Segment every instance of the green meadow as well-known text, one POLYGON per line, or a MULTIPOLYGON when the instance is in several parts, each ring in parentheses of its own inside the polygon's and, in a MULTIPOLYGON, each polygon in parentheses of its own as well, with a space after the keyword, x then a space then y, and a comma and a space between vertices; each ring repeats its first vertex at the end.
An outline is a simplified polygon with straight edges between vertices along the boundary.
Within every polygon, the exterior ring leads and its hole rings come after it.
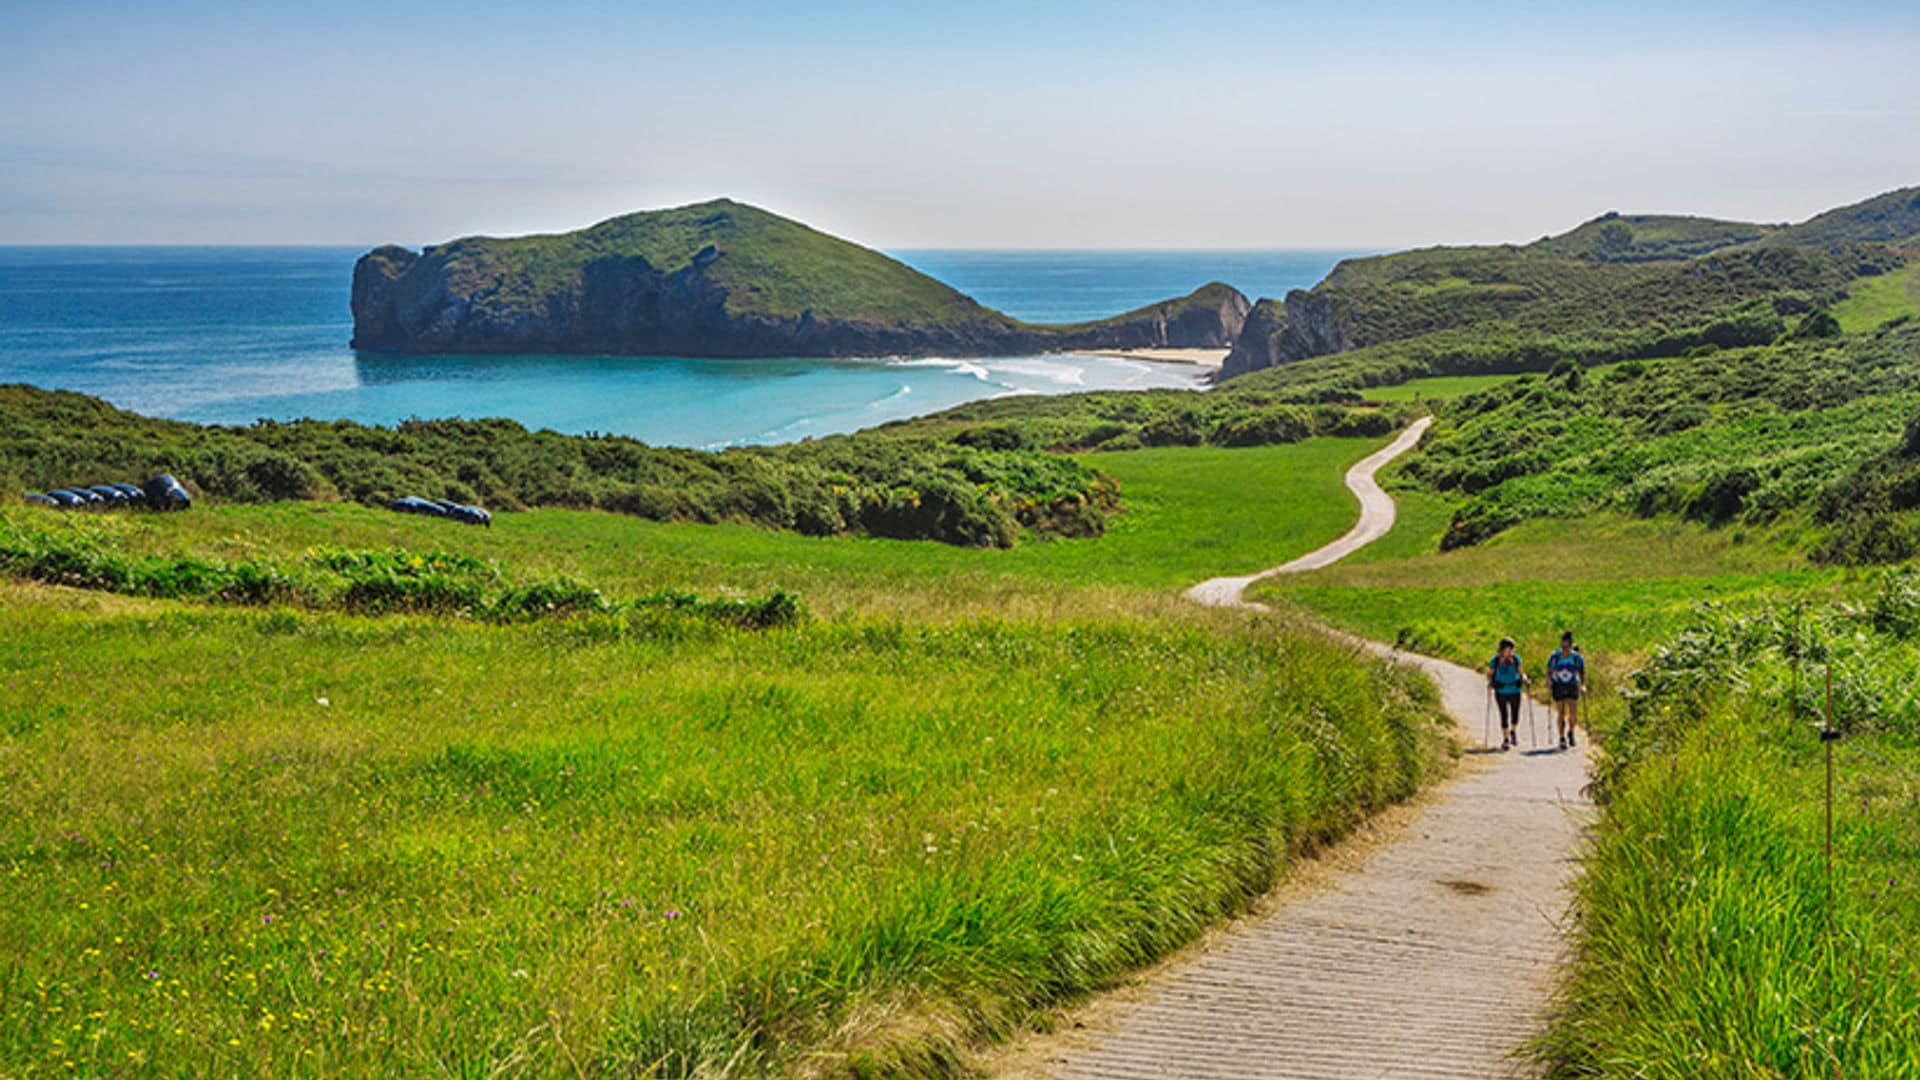
POLYGON ((1340 480, 1347 466, 1381 444, 1379 439, 1319 438, 1295 445, 1240 448, 1162 448, 1084 455, 1079 459, 1117 480, 1126 497, 1099 538, 1031 538, 1005 551, 856 536, 817 537, 736 524, 701 526, 655 522, 596 512, 541 510, 501 515, 486 531, 347 503, 274 503, 231 505, 176 516, 100 516, 68 521, 109 532, 113 544, 131 552, 190 556, 231 562, 288 557, 318 545, 352 549, 397 548, 493 559, 517 574, 569 575, 616 595, 637 596, 665 588, 748 595, 786 588, 819 615, 919 613, 989 600, 1044 604, 1064 586, 1141 590, 1160 595, 1222 572, 1255 570, 1308 550, 1345 531, 1358 507, 1340 480))
POLYGON ((296 573, 318 550, 391 555, 322 560, 352 586, 361 567, 485 563, 506 586, 564 578, 621 601, 681 589, 711 598, 791 590, 802 614, 764 629, 686 609, 590 611, 513 623, 447 614, 354 615, 317 592, 301 603, 246 595, 198 603, 21 582, 0 586, 0 678, 33 691, 0 705, 0 938, 33 944, 0 969, 0 1045, 20 1075, 636 1074, 962 1074, 975 1048, 1133 970, 1243 907, 1283 875, 1288 862, 1440 773, 1445 759, 1431 689, 1282 617, 1253 619, 1181 603, 1176 587, 1217 569, 1253 568, 1302 552, 1345 529, 1353 509, 1337 478, 1378 440, 1317 440, 1281 448, 1143 450, 1099 457, 1127 497, 1104 539, 1031 541, 1009 551, 648 521, 558 509, 503 515, 490 531, 332 502, 226 506, 167 516, 5 514, 9 551, 59 540, 100 565, 296 573))
POLYGON ((1512 375, 1446 375, 1413 379, 1396 385, 1372 387, 1365 390, 1365 397, 1374 401, 1394 403, 1417 402, 1437 402, 1497 386, 1512 381, 1512 375))
POLYGON ((1898 319, 1920 317, 1920 262, 1880 275, 1862 279, 1854 283, 1845 299, 1834 305, 1832 312, 1844 332, 1854 333, 1872 330, 1898 319))

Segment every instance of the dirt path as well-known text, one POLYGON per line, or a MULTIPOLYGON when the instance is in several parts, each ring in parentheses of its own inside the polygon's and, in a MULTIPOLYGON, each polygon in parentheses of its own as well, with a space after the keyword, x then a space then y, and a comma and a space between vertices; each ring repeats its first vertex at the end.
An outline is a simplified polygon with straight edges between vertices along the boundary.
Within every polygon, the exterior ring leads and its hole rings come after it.
MULTIPOLYGON (((1156 971, 1020 1057, 1009 1059, 1009 1072, 1074 1078, 1333 1077, 1485 1077, 1525 1074, 1512 1055, 1538 1030, 1563 940, 1559 925, 1584 810, 1585 745, 1578 750, 1476 755, 1474 763, 1406 817, 1405 826, 1326 877, 1323 887, 1241 922, 1156 971)), ((1394 520, 1393 502, 1373 480, 1378 468, 1416 443, 1428 423, 1424 420, 1347 472, 1347 483, 1361 501, 1361 519, 1347 535, 1318 551, 1262 573, 1204 581, 1186 594, 1197 602, 1244 607, 1243 589, 1261 577, 1325 566, 1385 533, 1394 520)), ((1484 676, 1455 665, 1356 640, 1355 646, 1419 666, 1434 678, 1467 746, 1480 744, 1486 698, 1484 676)))

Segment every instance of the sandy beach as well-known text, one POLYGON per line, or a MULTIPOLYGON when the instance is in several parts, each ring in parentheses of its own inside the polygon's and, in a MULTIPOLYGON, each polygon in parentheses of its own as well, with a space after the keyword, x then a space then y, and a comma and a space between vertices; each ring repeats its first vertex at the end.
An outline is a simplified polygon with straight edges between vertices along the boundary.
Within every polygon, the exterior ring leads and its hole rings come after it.
POLYGON ((1086 350, 1086 354, 1127 359, 1190 365, 1216 371, 1221 367, 1230 350, 1226 348, 1208 349, 1162 348, 1102 350, 1086 350))

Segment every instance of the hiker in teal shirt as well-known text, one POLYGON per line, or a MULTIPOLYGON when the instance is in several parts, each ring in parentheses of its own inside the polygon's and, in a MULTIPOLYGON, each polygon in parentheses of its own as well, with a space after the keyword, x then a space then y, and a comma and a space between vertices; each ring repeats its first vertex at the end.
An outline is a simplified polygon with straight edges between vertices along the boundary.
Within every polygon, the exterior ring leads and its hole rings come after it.
POLYGON ((1526 675, 1512 639, 1504 638, 1499 642, 1497 654, 1488 662, 1488 685, 1498 705, 1503 739, 1500 747, 1503 751, 1516 746, 1523 688, 1530 681, 1526 675))
POLYGON ((1559 649, 1550 655, 1547 664, 1548 679, 1557 723, 1560 750, 1577 746, 1576 729, 1580 700, 1586 688, 1585 661, 1574 642, 1574 634, 1569 630, 1563 633, 1559 649))

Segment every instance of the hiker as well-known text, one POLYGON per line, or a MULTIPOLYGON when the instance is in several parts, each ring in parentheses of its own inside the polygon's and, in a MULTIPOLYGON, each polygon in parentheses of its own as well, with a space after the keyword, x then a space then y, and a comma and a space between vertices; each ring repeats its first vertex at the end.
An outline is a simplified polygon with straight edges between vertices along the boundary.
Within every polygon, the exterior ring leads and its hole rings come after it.
POLYGON ((1547 666, 1553 709, 1558 720, 1559 748, 1567 749, 1577 745, 1576 726, 1580 699, 1586 688, 1586 676, 1584 659, 1575 645, 1573 632, 1569 630, 1562 634, 1559 648, 1548 659, 1547 666))
POLYGON ((1518 745, 1518 728, 1523 688, 1530 681, 1516 652, 1514 640, 1504 637, 1498 644, 1496 655, 1488 661, 1488 686, 1498 706, 1502 733, 1501 750, 1506 750, 1518 745))

